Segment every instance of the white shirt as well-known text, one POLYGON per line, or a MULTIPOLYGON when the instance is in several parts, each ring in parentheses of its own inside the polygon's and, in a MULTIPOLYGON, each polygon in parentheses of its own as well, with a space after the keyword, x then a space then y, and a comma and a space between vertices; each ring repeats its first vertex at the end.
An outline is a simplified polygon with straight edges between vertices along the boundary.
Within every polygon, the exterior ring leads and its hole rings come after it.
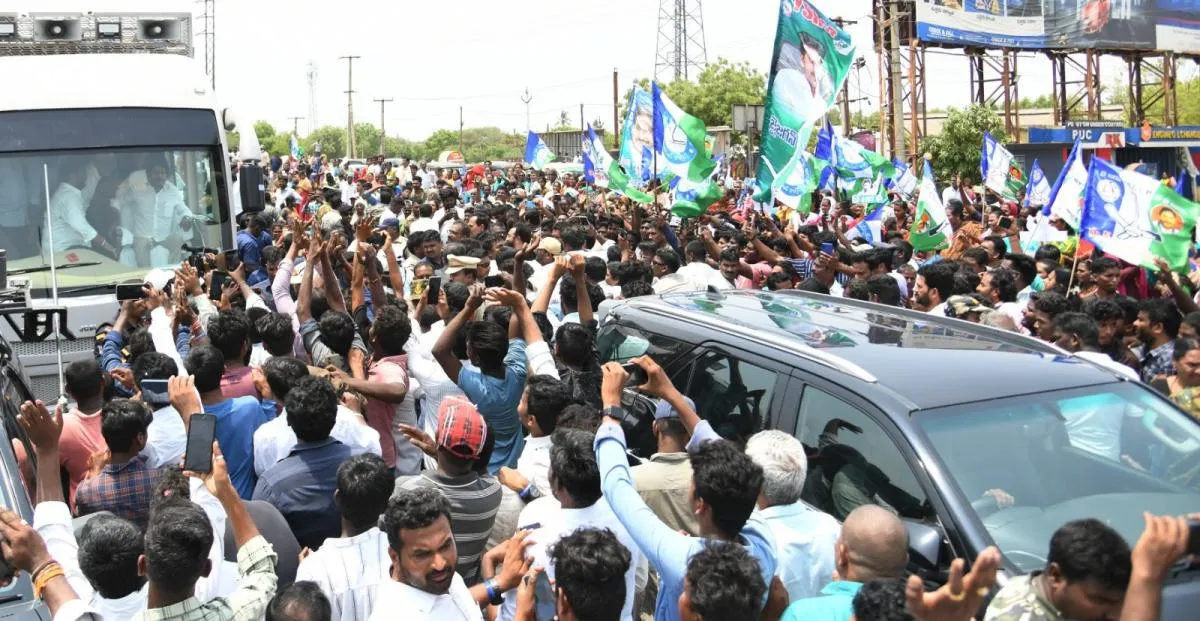
MULTIPOLYGON (((541 507, 533 506, 547 499, 543 498, 530 504, 522 513, 517 528, 523 528, 534 523, 530 513, 537 513, 542 525, 527 537, 534 542, 526 551, 534 560, 534 566, 544 567, 550 579, 554 580, 554 568, 549 558, 549 551, 558 540, 580 528, 606 528, 612 531, 621 543, 629 550, 631 559, 630 566, 625 574, 626 590, 621 619, 627 621, 632 619, 632 605, 636 587, 636 574, 643 558, 640 549, 613 512, 606 499, 602 498, 590 507, 575 509, 559 508, 555 511, 547 511, 550 502, 541 507)), ((516 590, 507 592, 499 619, 512 620, 516 611, 516 590)))
MULTIPOLYGON (((53 243, 54 252, 62 252, 73 247, 90 245, 98 234, 88 223, 86 217, 86 208, 81 190, 63 181, 59 186, 51 198, 50 209, 50 222, 54 238, 53 243)), ((42 244, 49 245, 49 234, 42 244)))
POLYGON ((1074 356, 1100 366, 1110 371, 1134 381, 1140 381, 1138 373, 1126 365, 1116 362, 1108 355, 1100 352, 1082 351, 1074 352, 1074 356))
POLYGON ((409 225, 408 230, 410 235, 415 232, 428 231, 437 231, 438 227, 437 222, 432 218, 426 218, 422 217, 416 219, 409 225))
POLYGON ((300 562, 296 575, 296 581, 314 581, 330 601, 332 612, 331 621, 366 621, 374 609, 378 585, 390 579, 389 573, 391 562, 389 557, 387 536, 376 526, 356 536, 326 539, 321 547, 300 562))
POLYGON ((516 469, 535 486, 542 496, 549 496, 552 492, 548 478, 550 463, 551 435, 540 437, 527 436, 521 453, 518 460, 516 469))
POLYGON ((152 420, 147 428, 147 439, 146 444, 141 453, 148 458, 147 466, 151 468, 158 468, 169 465, 176 465, 180 464, 186 450, 187 433, 182 418, 175 408, 169 405, 155 410, 152 416, 152 420))
MULTIPOLYGON (((288 456, 295 447, 298 441, 294 431, 287 423, 286 409, 275 418, 260 426, 254 433, 253 439, 254 451, 254 465, 256 473, 260 475, 267 469, 288 456)), ((331 437, 350 447, 352 455, 368 453, 382 456, 379 433, 362 422, 359 416, 344 406, 339 405, 331 437)))
POLYGON ((709 285, 719 290, 729 289, 733 286, 722 276, 720 271, 702 262, 693 262, 679 268, 675 274, 692 285, 698 290, 705 290, 709 285))
POLYGON ((948 202, 951 199, 955 199, 961 201, 961 192, 952 186, 948 186, 943 189, 942 196, 942 203, 944 207, 948 202))
POLYGON ((150 239, 157 242, 165 241, 168 237, 181 235, 180 225, 185 218, 191 219, 192 214, 184 202, 182 195, 174 185, 167 181, 160 190, 155 190, 149 183, 144 170, 137 170, 130 175, 118 190, 117 201, 122 213, 123 226, 133 233, 135 237, 150 239))
POLYGON ((947 302, 943 302, 934 307, 927 311, 928 314, 934 315, 940 317, 946 317, 945 311, 947 306, 947 302))
POLYGON ((482 621, 483 617, 479 606, 475 601, 461 576, 455 573, 448 593, 441 595, 434 595, 390 579, 379 584, 374 609, 368 619, 372 621, 390 621, 401 617, 407 621, 482 621))
POLYGON ((790 601, 819 596, 822 589, 832 581, 835 568, 835 544, 841 532, 841 526, 835 518, 800 501, 789 505, 769 507, 758 512, 768 525, 774 537, 777 557, 777 573, 789 595, 790 601))
POLYGON ((426 170, 419 173, 422 180, 422 188, 426 190, 432 190, 436 191, 436 185, 437 175, 432 171, 426 170))
POLYGON ((1001 313, 1011 319, 1016 327, 1018 332, 1028 335, 1028 331, 1023 325, 1023 319, 1025 306, 1019 302, 1003 302, 996 307, 996 311, 1001 313))
MULTIPOLYGON (((431 348, 444 326, 440 330, 436 323, 427 334, 411 338, 405 348, 408 355, 408 371, 411 381, 419 382, 424 393, 419 422, 419 427, 432 437, 436 437, 437 417, 441 402, 447 397, 452 396, 466 398, 465 394, 446 374, 439 363, 433 359, 431 348)), ((425 455, 423 459, 427 470, 436 470, 436 459, 425 455)))

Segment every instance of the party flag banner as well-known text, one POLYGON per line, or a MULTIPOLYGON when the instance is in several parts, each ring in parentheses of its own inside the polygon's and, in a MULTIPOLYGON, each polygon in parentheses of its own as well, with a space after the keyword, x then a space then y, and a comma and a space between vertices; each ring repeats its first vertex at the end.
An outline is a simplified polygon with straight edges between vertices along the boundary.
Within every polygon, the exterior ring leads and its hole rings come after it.
POLYGON ((1012 153, 992 137, 989 132, 984 132, 981 162, 981 171, 984 182, 984 186, 1006 200, 1017 201, 1017 193, 1025 184, 1024 176, 1020 168, 1014 165, 1014 159, 1012 153))
POLYGON ((704 213, 709 205, 721 198, 723 191, 711 178, 719 165, 712 159, 707 146, 709 138, 703 121, 685 112, 662 91, 656 83, 652 85, 652 94, 654 113, 654 140, 655 156, 659 158, 660 174, 673 175, 677 180, 672 183, 675 200, 672 206, 672 213, 682 217, 695 217, 704 213))
POLYGON ((756 177, 763 182, 758 200, 766 200, 768 188, 774 187, 773 180, 792 159, 794 152, 805 148, 814 125, 833 103, 855 59, 855 47, 850 37, 807 0, 781 0, 760 145, 761 155, 756 177))
POLYGON ((885 182, 886 187, 906 197, 910 196, 915 192, 918 182, 911 169, 906 165, 893 157, 892 163, 896 170, 894 177, 885 182))
POLYGON ((654 177, 655 142, 654 137, 654 103, 651 93, 635 84, 630 96, 630 104, 623 123, 621 145, 618 157, 621 165, 629 174, 634 185, 641 187, 654 177))
POLYGON ((818 187, 820 171, 824 168, 824 162, 803 150, 797 150, 793 157, 773 180, 772 192, 775 200, 792 209, 797 210, 806 215, 811 211, 811 204, 812 194, 818 187))
POLYGON ((1186 270, 1200 206, 1182 197, 1172 189, 1152 177, 1135 172, 1121 169, 1099 158, 1093 157, 1089 168, 1080 230, 1083 237, 1104 252, 1130 263, 1150 269, 1157 269, 1154 259, 1164 259, 1173 271, 1182 272, 1186 270))
POLYGON ((635 201, 642 203, 653 203, 653 197, 631 186, 629 176, 611 156, 605 148, 602 142, 589 123, 586 133, 582 134, 582 140, 584 171, 585 180, 599 187, 621 192, 635 201))
POLYGON ((555 159, 555 155, 547 146, 537 133, 530 131, 528 133, 524 157, 525 162, 532 165, 536 169, 541 170, 555 159))
POLYGON ((953 230, 936 188, 931 164, 926 160, 920 186, 916 214, 910 232, 909 242, 916 251, 929 251, 943 249, 949 245, 953 230))
POLYGON ((1080 149, 1080 142, 1076 140, 1063 169, 1053 187, 1047 204, 1043 209, 1043 213, 1061 219, 1078 232, 1080 226, 1082 205, 1084 197, 1084 190, 1088 182, 1088 170, 1083 164, 1080 149))
POLYGON ((1052 188, 1049 182, 1040 166, 1039 162, 1036 158, 1031 167, 1029 178, 1029 183, 1024 203, 1024 207, 1042 207, 1049 204, 1052 188))

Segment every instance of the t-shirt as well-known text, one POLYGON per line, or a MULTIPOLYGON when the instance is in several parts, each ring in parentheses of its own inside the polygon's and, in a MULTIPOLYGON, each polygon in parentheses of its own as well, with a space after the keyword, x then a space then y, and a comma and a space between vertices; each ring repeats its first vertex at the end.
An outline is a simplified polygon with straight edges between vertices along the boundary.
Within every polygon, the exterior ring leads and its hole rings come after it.
POLYGON ((489 465, 489 472, 496 473, 502 467, 515 467, 523 446, 522 428, 517 411, 525 385, 527 370, 525 340, 517 338, 510 340, 507 354, 503 362, 505 369, 504 379, 483 374, 478 368, 463 366, 456 382, 495 432, 496 438, 495 447, 489 465))
POLYGON ((1042 592, 1038 585, 1041 572, 1035 572, 1029 575, 1021 576, 1010 579, 991 601, 984 616, 984 621, 1060 621, 1062 615, 1042 592))
POLYGON ((260 398, 254 383, 253 372, 251 367, 246 366, 232 370, 227 370, 222 377, 220 384, 224 395, 229 398, 244 397, 252 397, 256 399, 260 398))
POLYGON ((63 427, 59 443, 59 453, 60 465, 67 470, 69 478, 69 496, 73 507, 76 488, 88 470, 88 462, 93 453, 108 447, 101 433, 101 412, 88 415, 73 407, 63 418, 63 427))
POLYGON ((256 399, 249 397, 239 397, 204 406, 204 411, 217 417, 215 435, 227 465, 230 478, 240 497, 245 500, 251 499, 257 480, 253 462, 253 433, 269 419, 261 404, 256 399))

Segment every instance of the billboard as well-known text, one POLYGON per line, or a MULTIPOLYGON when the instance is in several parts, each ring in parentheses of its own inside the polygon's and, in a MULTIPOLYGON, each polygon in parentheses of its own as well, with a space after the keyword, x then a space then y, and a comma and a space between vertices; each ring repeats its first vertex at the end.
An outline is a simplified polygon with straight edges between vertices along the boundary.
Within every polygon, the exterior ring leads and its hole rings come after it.
POLYGON ((1039 49, 1100 49, 1157 50, 1188 54, 1200 54, 1200 0, 916 0, 916 29, 918 39, 925 42, 969 46, 1039 49))

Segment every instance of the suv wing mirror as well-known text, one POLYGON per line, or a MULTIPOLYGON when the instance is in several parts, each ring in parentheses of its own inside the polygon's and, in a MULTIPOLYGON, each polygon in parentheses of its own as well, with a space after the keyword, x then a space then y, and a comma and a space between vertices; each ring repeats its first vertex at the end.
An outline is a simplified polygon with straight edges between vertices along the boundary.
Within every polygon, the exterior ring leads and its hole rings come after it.
POLYGON ((943 536, 940 529, 923 522, 909 519, 902 519, 908 533, 910 562, 923 570, 934 572, 938 571, 940 567, 940 552, 942 545, 943 536))

